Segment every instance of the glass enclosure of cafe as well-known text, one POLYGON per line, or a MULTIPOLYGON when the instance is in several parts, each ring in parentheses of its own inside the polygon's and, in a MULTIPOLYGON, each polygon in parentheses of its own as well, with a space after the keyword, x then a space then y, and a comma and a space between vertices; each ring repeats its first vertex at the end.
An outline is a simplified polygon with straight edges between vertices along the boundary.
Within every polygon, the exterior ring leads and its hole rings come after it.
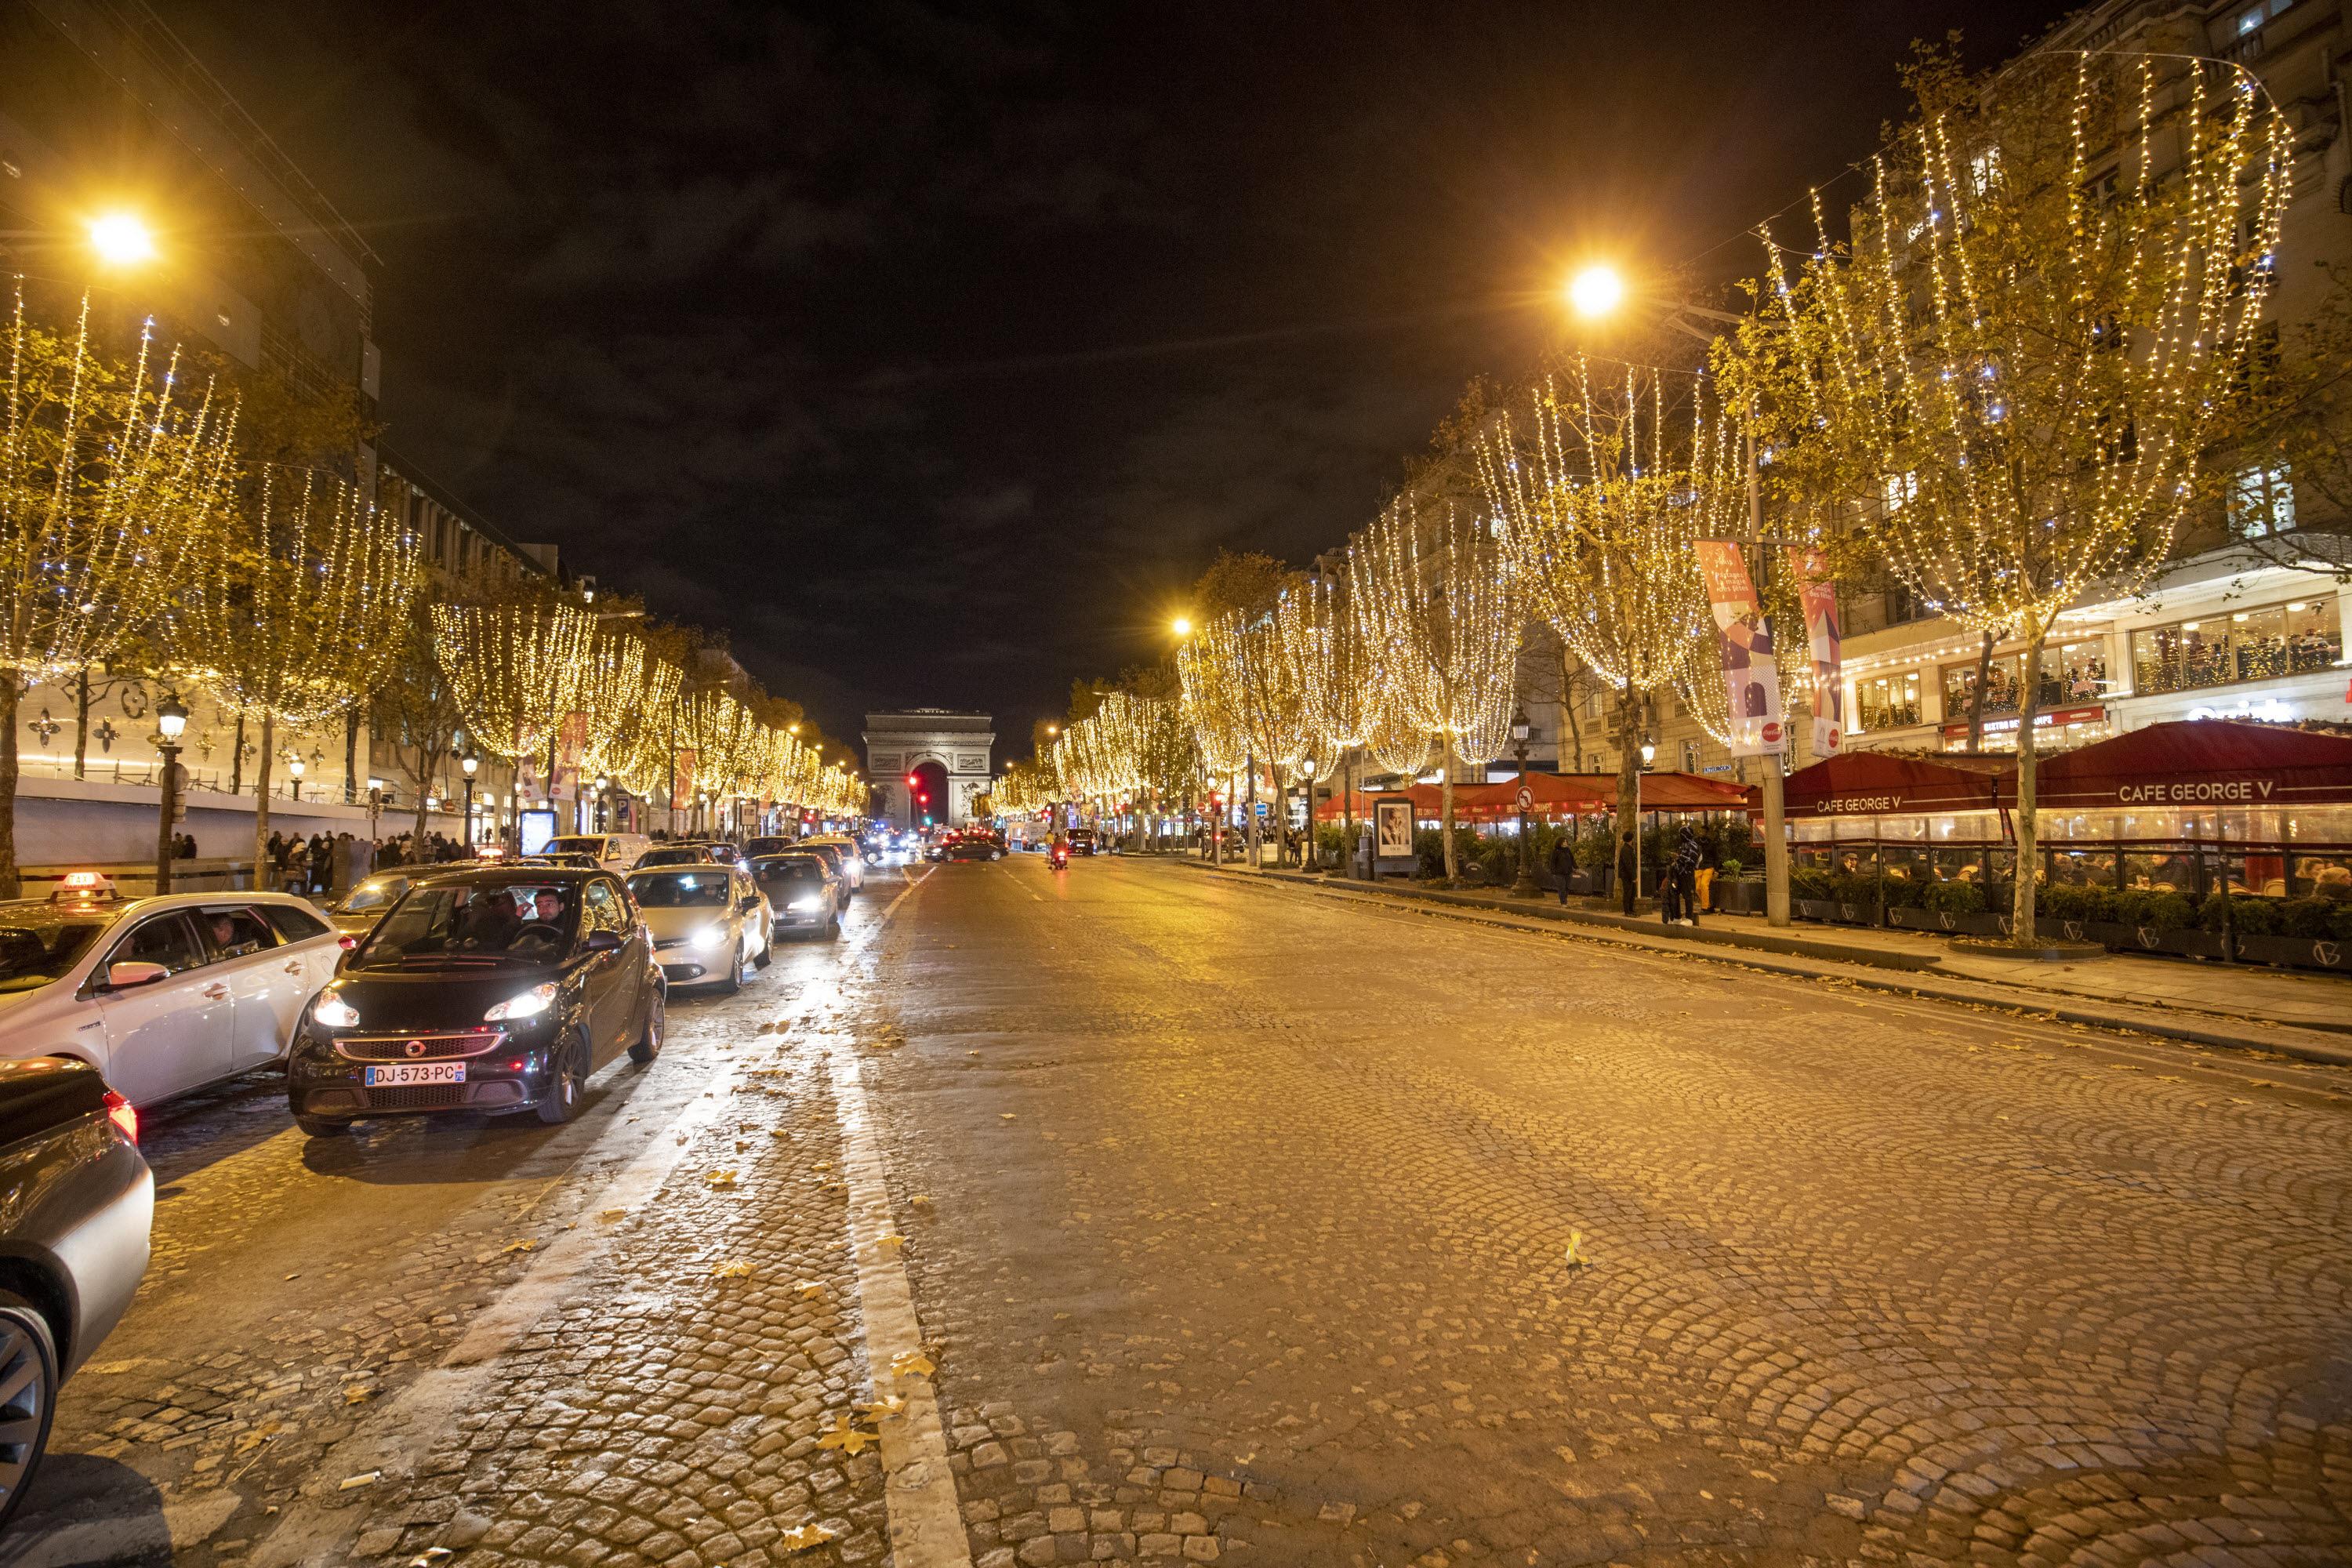
MULTIPOLYGON (((2179 894, 2196 902, 2224 888, 2240 897, 2352 899, 2352 738, 2226 721, 2158 724, 2042 762, 2037 793, 2043 801, 2034 876, 2044 886, 2080 885, 2179 894)), ((1856 752, 1790 774, 1787 786, 1792 866, 1822 871, 1877 876, 1906 883, 1976 882, 1994 907, 2015 875, 2015 758, 1856 752)))

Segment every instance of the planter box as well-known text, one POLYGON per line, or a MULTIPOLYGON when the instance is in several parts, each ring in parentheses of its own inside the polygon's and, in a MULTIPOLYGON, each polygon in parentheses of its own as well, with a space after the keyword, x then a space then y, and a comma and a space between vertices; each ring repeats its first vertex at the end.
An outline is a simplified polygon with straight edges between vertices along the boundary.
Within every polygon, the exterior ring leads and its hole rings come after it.
POLYGON ((1791 899, 1791 912, 1795 917, 1824 922, 1865 926, 1878 925, 1874 905, 1821 900, 1791 899))
POLYGON ((1711 887, 1714 910, 1725 912, 1762 914, 1768 910, 1765 883, 1759 879, 1726 879, 1718 877, 1711 887))
POLYGON ((2221 936, 2189 928, 2160 932, 2151 928, 2095 921, 2053 921, 2060 935, 2080 931, 2080 939, 2099 942, 2116 952, 2151 952, 2218 960, 2225 956, 2221 936))
POLYGON ((2352 973, 2352 945, 2333 940, 2271 935, 2240 935, 2236 940, 2237 955, 2243 961, 2272 964, 2352 973))
POLYGON ((2001 937, 2010 934, 2011 922, 2009 916, 1990 911, 1944 913, 1922 908, 1903 908, 1888 910, 1888 924, 1893 927, 1937 933, 1987 937, 2001 937))

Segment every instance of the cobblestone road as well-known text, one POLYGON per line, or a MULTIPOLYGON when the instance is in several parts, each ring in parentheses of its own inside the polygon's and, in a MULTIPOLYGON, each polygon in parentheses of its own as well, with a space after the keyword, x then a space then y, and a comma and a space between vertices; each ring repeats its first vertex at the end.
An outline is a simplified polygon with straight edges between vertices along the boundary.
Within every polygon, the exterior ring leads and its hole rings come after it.
POLYGON ((884 921, 897 875, 863 900, 843 944, 793 948, 735 999, 678 1005, 672 1045, 652 1069, 609 1068, 582 1123, 402 1126, 306 1148, 269 1079, 162 1118, 156 1265, 130 1321, 67 1393, 56 1468, 32 1500, 29 1561, 439 1563, 1029 1568, 1050 1563, 1297 1564, 1966 1563, 2338 1564, 2352 1560, 2352 1076, 2181 1047, 1213 879, 1171 865, 1094 859, 1059 875, 1021 858, 939 868, 884 921), (890 1547, 925 1472, 922 1389, 935 1389, 963 1540, 890 1547), (904 1265, 923 1352, 889 1355, 876 1272, 904 1265))

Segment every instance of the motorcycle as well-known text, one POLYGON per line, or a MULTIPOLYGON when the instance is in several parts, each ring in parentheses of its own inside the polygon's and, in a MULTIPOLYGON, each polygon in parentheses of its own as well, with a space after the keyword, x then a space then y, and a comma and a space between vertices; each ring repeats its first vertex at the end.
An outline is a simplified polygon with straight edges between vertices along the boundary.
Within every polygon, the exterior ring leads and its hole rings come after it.
POLYGON ((1055 845, 1050 851, 1050 865, 1052 869, 1058 871, 1067 869, 1070 857, 1068 847, 1065 845, 1055 845))

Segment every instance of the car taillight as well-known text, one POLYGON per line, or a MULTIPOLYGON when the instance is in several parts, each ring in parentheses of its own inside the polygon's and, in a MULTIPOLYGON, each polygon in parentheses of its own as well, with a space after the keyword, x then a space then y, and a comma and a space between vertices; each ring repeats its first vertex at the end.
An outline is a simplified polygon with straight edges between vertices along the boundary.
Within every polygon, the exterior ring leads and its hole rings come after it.
POLYGON ((356 949, 360 940, 357 936, 348 933, 344 933, 338 937, 338 945, 342 951, 349 952, 356 949))
POLYGON ((113 1122, 130 1142, 136 1146, 139 1141, 139 1117, 136 1108, 118 1092, 110 1089, 105 1093, 103 1101, 109 1120, 113 1122))

